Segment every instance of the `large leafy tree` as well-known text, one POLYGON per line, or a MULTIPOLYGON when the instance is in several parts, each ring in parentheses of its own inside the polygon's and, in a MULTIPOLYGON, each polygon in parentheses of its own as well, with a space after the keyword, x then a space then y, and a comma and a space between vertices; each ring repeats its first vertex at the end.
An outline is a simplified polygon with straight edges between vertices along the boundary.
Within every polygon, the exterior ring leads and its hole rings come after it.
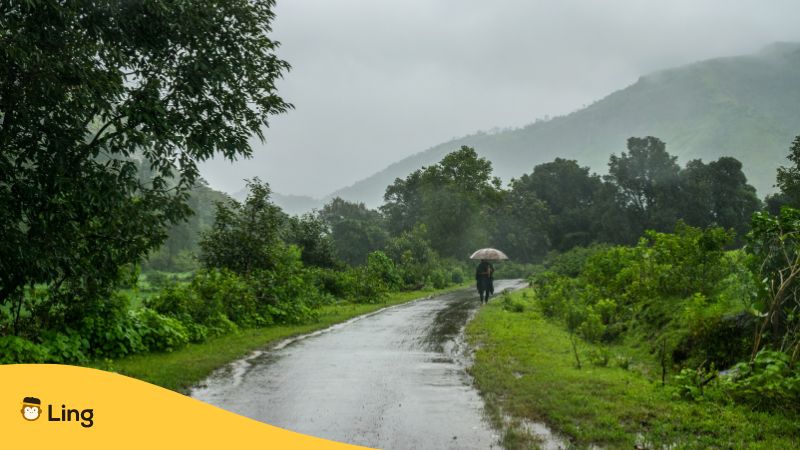
POLYGON ((366 263, 369 254, 385 247, 388 239, 388 233, 385 228, 385 222, 382 216, 378 211, 369 209, 362 203, 349 202, 340 198, 336 197, 324 206, 319 213, 319 218, 326 223, 330 230, 330 234, 337 257, 351 265, 360 265, 366 263))
POLYGON ((224 268, 242 275, 249 275, 257 271, 274 269, 284 250, 281 232, 287 218, 281 209, 270 201, 271 189, 257 178, 247 183, 249 194, 243 203, 233 200, 218 203, 213 226, 209 231, 203 234, 199 244, 201 252, 200 259, 205 268, 224 268))
POLYGON ((671 229, 674 225, 680 205, 679 174, 680 168, 676 161, 677 157, 670 155, 666 150, 666 144, 657 138, 650 136, 644 138, 630 137, 627 143, 628 152, 622 152, 619 156, 612 154, 609 161, 609 173, 605 179, 617 187, 619 203, 628 212, 634 234, 638 236, 646 229, 665 231, 671 229))
POLYGON ((504 192, 501 204, 496 208, 495 213, 497 218, 492 241, 497 247, 502 248, 507 255, 516 261, 531 262, 541 261, 551 248, 551 243, 549 234, 553 218, 546 204, 536 196, 533 191, 522 188, 519 180, 513 180, 510 189, 504 192))
POLYGON ((699 160, 690 161, 680 173, 682 206, 678 216, 691 225, 705 227, 716 225, 729 229, 734 229, 739 237, 743 237, 750 228, 751 216, 762 207, 761 202, 757 197, 755 188, 748 184, 742 169, 742 163, 731 157, 722 157, 715 161, 705 164, 699 160))
POLYGON ((284 228, 284 239, 286 243, 296 245, 301 251, 301 259, 304 265, 327 268, 334 268, 340 264, 335 255, 335 250, 332 238, 327 224, 315 214, 308 213, 301 216, 292 216, 287 219, 284 228))
POLYGON ((277 43, 269 38, 274 0, 199 0, 182 3, 164 0, 80 0, 72 1, 34 0, 22 2, 5 2, 0 8, 0 234, 0 307, 16 302, 20 311, 24 286, 48 285, 51 303, 46 314, 63 316, 66 321, 90 313, 92 307, 115 283, 120 265, 134 262, 165 239, 164 226, 187 217, 186 193, 198 177, 197 163, 218 153, 230 159, 250 155, 249 137, 261 137, 270 116, 291 107, 276 94, 275 82, 289 66, 274 55, 277 43), (152 173, 143 179, 138 173, 140 163, 152 173))
MULTIPOLYGON (((547 228, 550 243, 555 250, 564 251, 576 246, 586 246, 597 240, 602 223, 599 219, 601 205, 606 206, 610 203, 611 197, 608 189, 604 189, 602 179, 598 176, 590 173, 588 167, 582 167, 575 161, 558 158, 552 162, 541 164, 535 167, 532 173, 526 174, 512 182, 511 189, 517 192, 528 191, 544 202, 552 217, 547 228)), ((536 217, 531 217, 529 221, 535 221, 536 217)))
POLYGON ((430 242, 441 255, 459 258, 466 257, 475 246, 487 245, 494 223, 491 212, 500 200, 500 180, 492 176, 491 162, 479 156, 473 148, 463 146, 458 150, 446 155, 438 164, 417 170, 404 179, 398 179, 387 188, 382 209, 388 221, 390 230, 396 235, 425 223, 430 242))

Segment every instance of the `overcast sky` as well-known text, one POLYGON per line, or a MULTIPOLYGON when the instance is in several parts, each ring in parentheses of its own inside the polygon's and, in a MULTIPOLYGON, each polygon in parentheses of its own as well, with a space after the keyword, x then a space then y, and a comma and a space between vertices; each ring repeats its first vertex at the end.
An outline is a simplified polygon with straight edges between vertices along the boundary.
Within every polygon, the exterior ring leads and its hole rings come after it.
POLYGON ((532 122, 539 117, 567 114, 632 83, 644 73, 714 57, 751 53, 774 41, 800 41, 800 2, 796 0, 699 1, 601 0, 278 0, 273 37, 283 43, 278 53, 294 67, 278 86, 280 94, 297 108, 273 119, 266 133, 267 144, 254 143, 255 158, 234 163, 216 159, 203 165, 202 173, 212 186, 232 193, 244 187, 243 179, 260 175, 276 192, 321 197, 378 171, 393 162, 452 138, 495 127, 518 127, 532 122))

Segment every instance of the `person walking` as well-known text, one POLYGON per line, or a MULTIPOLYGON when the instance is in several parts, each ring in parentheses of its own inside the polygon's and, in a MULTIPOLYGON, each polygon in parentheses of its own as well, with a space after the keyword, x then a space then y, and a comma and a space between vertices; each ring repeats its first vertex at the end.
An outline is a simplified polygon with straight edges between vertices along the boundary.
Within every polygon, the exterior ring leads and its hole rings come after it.
POLYGON ((483 258, 476 268, 476 279, 477 289, 479 293, 481 304, 487 304, 489 297, 493 292, 493 276, 494 268, 490 262, 484 259, 483 258))

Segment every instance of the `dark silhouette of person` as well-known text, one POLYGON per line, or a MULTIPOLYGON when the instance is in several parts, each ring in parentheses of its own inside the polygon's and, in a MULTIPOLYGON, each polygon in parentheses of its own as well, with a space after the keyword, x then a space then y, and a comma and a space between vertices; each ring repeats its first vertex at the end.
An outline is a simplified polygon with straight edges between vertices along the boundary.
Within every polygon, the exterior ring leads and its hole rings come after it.
POLYGON ((488 303, 489 296, 493 293, 493 278, 494 266, 486 260, 481 260, 480 264, 476 268, 476 279, 477 289, 479 293, 482 305, 488 303))

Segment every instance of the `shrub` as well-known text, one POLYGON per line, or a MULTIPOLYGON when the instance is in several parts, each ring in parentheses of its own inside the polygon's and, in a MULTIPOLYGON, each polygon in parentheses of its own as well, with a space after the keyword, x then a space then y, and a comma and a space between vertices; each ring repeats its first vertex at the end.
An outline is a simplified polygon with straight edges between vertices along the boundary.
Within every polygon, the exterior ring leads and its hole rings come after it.
POLYGON ((45 348, 48 354, 48 362, 63 364, 84 364, 88 362, 89 344, 89 340, 74 332, 68 331, 67 333, 51 332, 43 333, 42 339, 43 339, 42 347, 45 348))
POLYGON ((182 322, 187 334, 188 341, 194 343, 198 343, 203 342, 212 334, 207 326, 189 321, 190 322, 182 322))
POLYGON ((315 308, 326 301, 326 297, 317 290, 312 272, 304 268, 300 259, 300 252, 295 246, 288 246, 277 252, 278 261, 274 270, 264 270, 254 273, 249 279, 249 283, 254 292, 258 310, 263 320, 267 323, 300 323, 316 319, 318 313, 315 308))
POLYGON ((575 277, 582 273, 588 261, 593 255, 602 253, 611 248, 607 245, 599 244, 588 247, 575 247, 563 253, 550 253, 543 265, 545 269, 560 275, 571 277, 575 277))
POLYGON ((449 282, 447 275, 444 269, 437 267, 430 272, 428 279, 430 285, 436 289, 440 289, 444 288, 448 286, 449 282))
POLYGON ((519 313, 524 312, 526 308, 526 304, 523 300, 516 298, 504 293, 502 296, 502 306, 504 310, 511 312, 519 313))
POLYGON ((148 299, 145 305, 160 314, 178 319, 186 325, 193 324, 203 325, 205 329, 195 328, 189 333, 194 342, 203 336, 224 334, 236 328, 230 326, 229 322, 242 326, 249 326, 263 324, 265 320, 259 315, 258 305, 252 288, 243 278, 227 270, 210 270, 198 272, 190 284, 178 286, 170 286, 159 294, 148 299))
POLYGON ((169 283, 170 279, 165 273, 158 271, 151 271, 146 273, 146 279, 147 281, 153 289, 161 289, 165 287, 169 283))
POLYGON ((683 368, 678 374, 673 377, 676 389, 675 396, 681 398, 689 400, 698 400, 704 396, 707 389, 706 387, 711 380, 715 379, 718 375, 713 365, 707 371, 702 365, 699 369, 683 368))
POLYGON ((49 358, 49 354, 47 350, 44 346, 38 345, 24 338, 13 336, 0 336, 0 363, 4 364, 25 363, 42 363, 47 362, 49 358))
POLYGON ((607 367, 611 359, 610 351, 605 347, 601 347, 590 351, 588 355, 588 359, 591 364, 597 367, 607 367))
POLYGON ((604 335, 606 327, 603 323, 599 314, 594 311, 592 307, 586 307, 584 312, 582 314, 582 320, 580 324, 577 328, 577 333, 588 342, 599 342, 604 335))
POLYGON ((140 308, 131 312, 132 319, 136 324, 142 343, 147 350, 152 351, 172 351, 184 346, 190 341, 186 329, 180 321, 174 318, 164 316, 148 308, 140 308))
POLYGON ((357 271, 351 268, 346 270, 337 270, 321 268, 312 268, 308 270, 317 289, 322 293, 341 299, 352 299, 355 295, 357 288, 357 271))
POLYGON ((762 350, 755 357, 752 365, 744 363, 737 364, 732 371, 732 376, 724 379, 722 386, 725 392, 734 400, 750 404, 759 409, 787 409, 796 411, 800 410, 800 371, 791 365, 789 356, 782 352, 762 350))
POLYGON ((88 340, 91 356, 100 357, 117 358, 148 350, 142 342, 141 337, 128 311, 110 310, 105 314, 95 314, 84 316, 79 330, 80 334, 88 340))
POLYGON ((462 267, 455 266, 450 267, 450 281, 454 284, 460 284, 465 282, 466 278, 465 272, 462 267))
POLYGON ((368 255, 366 268, 370 276, 380 280, 385 286, 387 290, 395 290, 402 287, 402 279, 398 270, 393 261, 384 253, 380 251, 375 251, 368 255))

